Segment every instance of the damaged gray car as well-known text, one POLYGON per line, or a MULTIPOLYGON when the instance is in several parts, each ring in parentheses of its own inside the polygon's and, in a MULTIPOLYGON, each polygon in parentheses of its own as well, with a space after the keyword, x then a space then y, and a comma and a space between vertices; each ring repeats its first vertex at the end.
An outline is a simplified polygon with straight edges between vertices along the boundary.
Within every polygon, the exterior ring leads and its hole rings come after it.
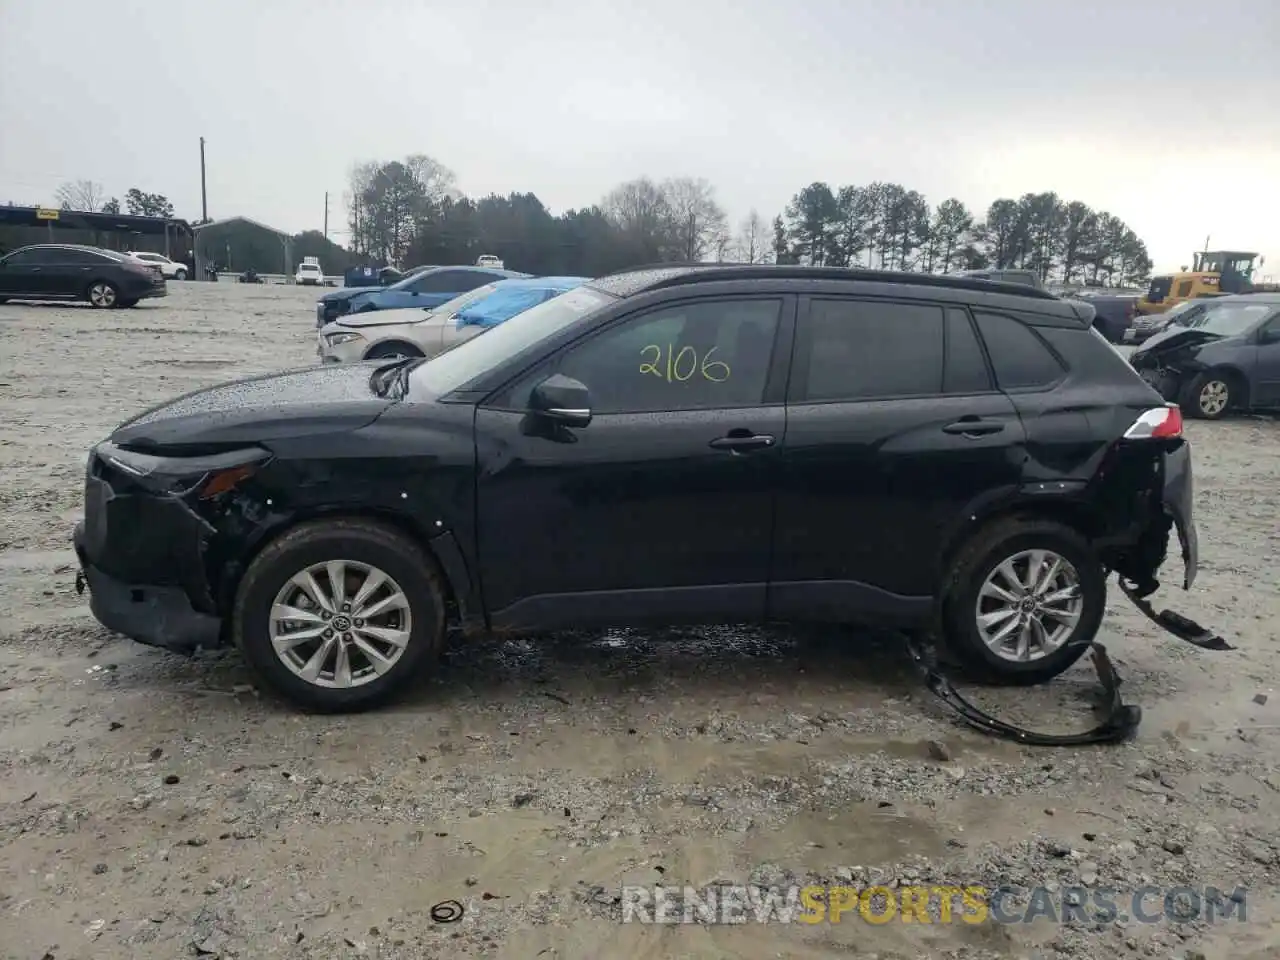
POLYGON ((1130 361, 1136 371, 1169 401, 1177 402, 1187 415, 1205 419, 1219 419, 1233 412, 1280 407, 1280 293, 1252 293, 1219 298, 1206 306, 1202 313, 1153 336, 1131 355, 1130 361))

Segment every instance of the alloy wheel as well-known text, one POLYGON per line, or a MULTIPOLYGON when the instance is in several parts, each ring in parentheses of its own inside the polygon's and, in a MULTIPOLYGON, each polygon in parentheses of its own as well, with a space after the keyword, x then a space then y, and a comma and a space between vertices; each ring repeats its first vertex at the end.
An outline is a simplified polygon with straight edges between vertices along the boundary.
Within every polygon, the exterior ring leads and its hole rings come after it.
POLYGON ((347 688, 365 685, 387 674, 403 656, 411 637, 412 617, 408 598, 398 582, 376 566, 348 560, 335 560, 311 565, 290 578, 279 591, 271 607, 269 633, 274 651, 286 668, 308 683, 325 688, 347 688))
POLYGON ((1221 380, 1209 380, 1202 388, 1198 396, 1198 404, 1202 413, 1209 417, 1217 416, 1224 411, 1229 401, 1229 386, 1221 380))
POLYGON ((89 291, 89 297, 92 304, 96 307, 111 307, 116 302, 116 292, 109 284, 100 282, 93 285, 89 291))
POLYGON ((979 592, 975 613, 978 632, 989 651, 1001 659, 1022 663, 1039 660, 1061 649, 1071 639, 1083 611, 1084 602, 1079 573, 1067 559, 1050 550, 1027 550, 1015 554, 998 563, 987 576, 979 592))

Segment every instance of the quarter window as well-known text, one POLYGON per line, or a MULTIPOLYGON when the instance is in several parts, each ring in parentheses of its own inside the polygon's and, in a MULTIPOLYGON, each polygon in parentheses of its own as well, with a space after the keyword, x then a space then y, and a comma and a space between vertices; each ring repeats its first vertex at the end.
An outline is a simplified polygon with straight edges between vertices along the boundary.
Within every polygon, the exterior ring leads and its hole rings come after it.
POLYGON ((986 392, 992 389, 990 375, 981 348, 966 311, 958 308, 948 308, 946 314, 946 360, 943 384, 943 394, 970 394, 986 392))
POLYGON ((7 267, 26 266, 44 262, 48 261, 40 257, 40 252, 35 250, 16 251, 3 260, 7 267))
POLYGON ((942 393, 944 357, 943 309, 937 305, 888 303, 835 299, 812 299, 798 351, 799 362, 805 366, 797 380, 804 385, 800 402, 847 401, 935 395, 942 393))
POLYGON ((764 398, 782 302, 773 298, 692 302, 664 308, 614 326, 571 348, 541 370, 511 397, 513 404, 525 405, 533 384, 556 372, 578 380, 588 387, 593 412, 599 415, 744 407, 760 404, 764 398))
POLYGON ((1015 319, 1002 315, 977 312, 975 316, 981 336, 985 342, 998 385, 1002 390, 1039 388, 1048 386, 1060 379, 1064 371, 1062 365, 1041 339, 1030 327, 1015 319))

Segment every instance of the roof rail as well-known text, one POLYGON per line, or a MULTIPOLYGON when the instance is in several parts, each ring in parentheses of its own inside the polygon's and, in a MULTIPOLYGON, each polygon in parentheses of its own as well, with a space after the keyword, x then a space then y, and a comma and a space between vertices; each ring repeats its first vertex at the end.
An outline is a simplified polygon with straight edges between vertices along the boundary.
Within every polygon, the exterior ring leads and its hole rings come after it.
POLYGON ((952 274, 932 274, 844 267, 706 263, 659 263, 619 271, 611 276, 648 271, 675 271, 646 285, 644 289, 655 289, 720 280, 749 279, 823 279, 905 284, 1001 293, 1045 300, 1061 299, 1045 290, 1023 284, 980 279, 952 274))

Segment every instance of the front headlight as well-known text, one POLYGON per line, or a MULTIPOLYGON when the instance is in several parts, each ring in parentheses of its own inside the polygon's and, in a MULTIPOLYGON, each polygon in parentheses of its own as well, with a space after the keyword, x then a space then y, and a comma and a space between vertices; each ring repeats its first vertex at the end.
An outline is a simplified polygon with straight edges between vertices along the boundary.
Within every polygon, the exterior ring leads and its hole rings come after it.
POLYGON ((102 441, 94 451, 101 460, 129 476, 136 482, 149 490, 184 495, 198 489, 200 499, 207 499, 231 489, 256 472, 271 456, 270 452, 260 447, 248 447, 223 453, 197 456, 169 456, 148 454, 124 449, 108 441, 102 441))
POLYGON ((325 334, 325 340, 326 344, 331 347, 365 339, 361 334, 352 332, 340 332, 342 333, 325 334))

